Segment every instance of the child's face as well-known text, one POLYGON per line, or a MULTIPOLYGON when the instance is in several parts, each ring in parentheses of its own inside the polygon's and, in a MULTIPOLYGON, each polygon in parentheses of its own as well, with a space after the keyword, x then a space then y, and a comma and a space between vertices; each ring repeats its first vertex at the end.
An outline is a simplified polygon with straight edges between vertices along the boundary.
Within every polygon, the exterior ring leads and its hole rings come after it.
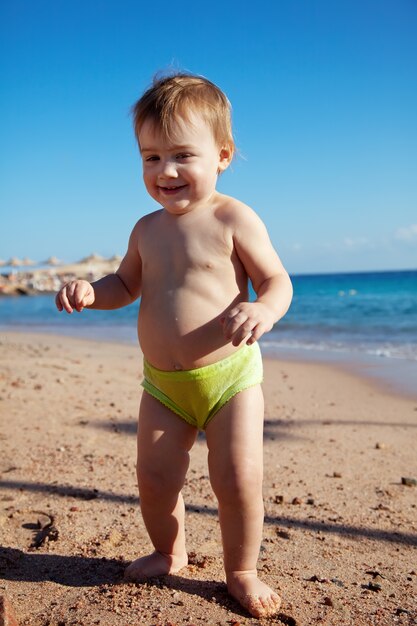
POLYGON ((143 178, 148 193, 170 213, 180 215, 208 204, 215 191, 218 173, 226 169, 231 159, 231 151, 216 144, 211 128, 198 113, 191 113, 188 120, 179 118, 174 128, 173 137, 168 140, 149 120, 145 121, 139 134, 139 142, 143 165, 143 178))

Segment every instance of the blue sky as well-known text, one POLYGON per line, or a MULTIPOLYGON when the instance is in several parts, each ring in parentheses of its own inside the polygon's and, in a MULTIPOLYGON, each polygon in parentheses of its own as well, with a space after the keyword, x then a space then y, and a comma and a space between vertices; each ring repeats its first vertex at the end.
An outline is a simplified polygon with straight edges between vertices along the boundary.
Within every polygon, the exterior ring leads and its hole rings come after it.
POLYGON ((130 230, 139 217, 157 208, 142 186, 140 162, 131 127, 130 108, 157 71, 172 67, 205 75, 225 90, 233 105, 235 137, 241 154, 220 181, 219 189, 251 205, 265 221, 278 252, 291 273, 417 268, 417 5, 415 0, 275 0, 253 3, 239 1, 202 3, 194 1, 143 3, 138 0, 0 0, 1 72, 0 135, 2 145, 0 167, 0 258, 29 256, 39 262, 51 254, 72 262, 94 251, 103 255, 123 254, 130 230))

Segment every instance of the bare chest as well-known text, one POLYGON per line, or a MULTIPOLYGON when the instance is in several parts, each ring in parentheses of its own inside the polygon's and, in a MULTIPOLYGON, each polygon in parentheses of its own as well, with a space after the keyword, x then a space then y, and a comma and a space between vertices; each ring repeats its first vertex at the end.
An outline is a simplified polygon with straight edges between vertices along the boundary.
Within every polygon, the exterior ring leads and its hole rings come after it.
POLYGON ((224 236, 220 229, 206 228, 201 227, 192 229, 178 229, 170 232, 162 231, 157 234, 151 232, 143 243, 141 249, 143 281, 154 281, 172 282, 178 285, 183 283, 186 279, 204 274, 221 275, 230 266, 233 253, 233 246, 224 236))

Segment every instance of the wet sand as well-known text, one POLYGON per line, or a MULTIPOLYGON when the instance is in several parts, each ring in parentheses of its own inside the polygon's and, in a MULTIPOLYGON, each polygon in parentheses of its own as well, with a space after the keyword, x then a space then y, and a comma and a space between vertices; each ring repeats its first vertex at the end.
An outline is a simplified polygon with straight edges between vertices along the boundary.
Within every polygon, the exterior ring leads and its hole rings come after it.
MULTIPOLYGON (((219 625, 263 623, 250 617, 227 595, 224 583, 216 502, 209 486, 205 440, 202 434, 192 451, 191 464, 184 491, 187 508, 187 538, 191 564, 177 575, 153 580, 143 585, 121 583, 124 565, 151 548, 138 508, 135 478, 135 436, 137 407, 141 392, 141 356, 136 346, 43 335, 3 333, 0 339, 0 594, 8 598, 19 624, 39 626, 66 624, 118 626, 219 625)), ((265 360, 265 528, 259 564, 260 575, 284 597, 280 615, 264 623, 304 625, 361 626, 417 623, 416 600, 417 486, 404 484, 403 478, 417 479, 417 397, 396 395, 370 381, 332 365, 265 360)))

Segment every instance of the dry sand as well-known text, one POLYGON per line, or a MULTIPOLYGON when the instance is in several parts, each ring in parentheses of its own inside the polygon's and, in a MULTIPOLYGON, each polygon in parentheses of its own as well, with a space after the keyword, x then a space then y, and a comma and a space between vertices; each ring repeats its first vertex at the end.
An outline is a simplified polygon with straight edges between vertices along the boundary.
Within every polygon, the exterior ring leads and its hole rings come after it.
POLYGON ((144 585, 121 583, 124 564, 151 549, 138 508, 135 480, 135 422, 140 393, 141 359, 137 347, 59 337, 7 333, 1 337, 0 386, 0 454, 1 504, 0 594, 9 599, 20 625, 147 626, 279 624, 345 626, 416 624, 416 487, 402 484, 402 477, 416 478, 417 400, 386 394, 371 383, 329 366, 265 360, 266 423, 265 428, 265 528, 259 564, 260 575, 284 597, 280 615, 265 622, 248 617, 227 594, 223 580, 220 537, 215 501, 209 485, 204 436, 200 436, 194 448, 184 494, 187 505, 187 533, 191 564, 178 575, 155 579, 144 585))

